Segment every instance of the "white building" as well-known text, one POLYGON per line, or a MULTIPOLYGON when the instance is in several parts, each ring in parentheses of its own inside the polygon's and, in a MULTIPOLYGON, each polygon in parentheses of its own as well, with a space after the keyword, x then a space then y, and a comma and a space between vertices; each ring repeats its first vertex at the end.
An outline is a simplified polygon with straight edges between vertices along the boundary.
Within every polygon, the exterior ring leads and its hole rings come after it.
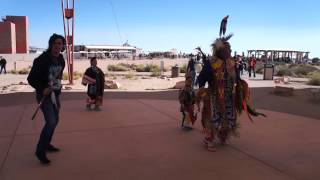
POLYGON ((109 58, 119 59, 122 58, 128 58, 135 59, 136 55, 137 57, 141 51, 141 49, 137 48, 126 43, 127 44, 121 45, 123 46, 117 45, 76 45, 74 49, 74 57, 75 59, 79 59, 95 57, 102 59, 109 58))

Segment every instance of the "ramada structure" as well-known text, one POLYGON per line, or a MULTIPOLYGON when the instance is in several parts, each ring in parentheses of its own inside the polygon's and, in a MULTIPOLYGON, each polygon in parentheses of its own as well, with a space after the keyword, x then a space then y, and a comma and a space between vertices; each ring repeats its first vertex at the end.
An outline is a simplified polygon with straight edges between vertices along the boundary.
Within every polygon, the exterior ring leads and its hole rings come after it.
POLYGON ((304 51, 286 50, 248 50, 248 56, 246 57, 251 57, 252 55, 256 58, 259 58, 265 60, 271 61, 284 59, 288 59, 292 61, 299 62, 301 62, 308 59, 309 53, 309 52, 304 51))

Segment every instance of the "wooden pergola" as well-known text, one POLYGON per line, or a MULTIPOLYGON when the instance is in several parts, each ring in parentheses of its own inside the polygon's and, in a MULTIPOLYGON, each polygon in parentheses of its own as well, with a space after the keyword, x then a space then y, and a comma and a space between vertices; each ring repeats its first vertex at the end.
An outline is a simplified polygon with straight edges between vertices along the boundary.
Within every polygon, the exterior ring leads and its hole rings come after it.
POLYGON ((288 59, 291 61, 297 62, 301 62, 305 59, 308 59, 309 53, 310 52, 301 51, 283 50, 248 50, 248 56, 246 57, 251 57, 252 55, 256 58, 269 61, 279 60, 284 59, 282 60, 288 59))

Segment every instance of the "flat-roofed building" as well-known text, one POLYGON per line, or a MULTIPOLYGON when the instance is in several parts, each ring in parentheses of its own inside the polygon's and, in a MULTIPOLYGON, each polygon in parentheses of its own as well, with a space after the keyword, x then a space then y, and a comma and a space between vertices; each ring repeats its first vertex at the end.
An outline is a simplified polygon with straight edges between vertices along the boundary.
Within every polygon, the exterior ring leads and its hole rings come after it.
POLYGON ((29 51, 28 32, 28 17, 26 16, 6 16, 6 21, 9 21, 15 24, 16 40, 16 53, 28 53, 29 51))
POLYGON ((1 20, 0 24, 0 53, 3 54, 26 53, 30 52, 29 51, 28 32, 28 17, 26 16, 7 16, 1 20))
POLYGON ((76 45, 74 49, 76 59, 86 58, 95 57, 103 59, 106 58, 130 58, 134 59, 141 50, 141 49, 128 45, 76 45))
POLYGON ((11 22, 7 21, 3 21, 5 22, 0 22, 0 54, 15 54, 16 52, 16 39, 15 24, 11 22))

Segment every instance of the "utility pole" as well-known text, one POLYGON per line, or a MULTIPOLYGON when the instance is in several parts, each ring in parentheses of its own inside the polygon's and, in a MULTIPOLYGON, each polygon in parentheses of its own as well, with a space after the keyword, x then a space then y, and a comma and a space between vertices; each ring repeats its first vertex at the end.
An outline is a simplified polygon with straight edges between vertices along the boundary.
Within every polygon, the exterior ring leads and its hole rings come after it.
POLYGON ((68 71, 68 75, 69 83, 72 84, 73 84, 73 71, 74 45, 74 13, 75 15, 74 6, 74 0, 67 0, 61 0, 62 6, 62 12, 64 28, 64 33, 66 41, 66 54, 68 71), (71 1, 72 1, 72 5, 71 2, 71 1))

